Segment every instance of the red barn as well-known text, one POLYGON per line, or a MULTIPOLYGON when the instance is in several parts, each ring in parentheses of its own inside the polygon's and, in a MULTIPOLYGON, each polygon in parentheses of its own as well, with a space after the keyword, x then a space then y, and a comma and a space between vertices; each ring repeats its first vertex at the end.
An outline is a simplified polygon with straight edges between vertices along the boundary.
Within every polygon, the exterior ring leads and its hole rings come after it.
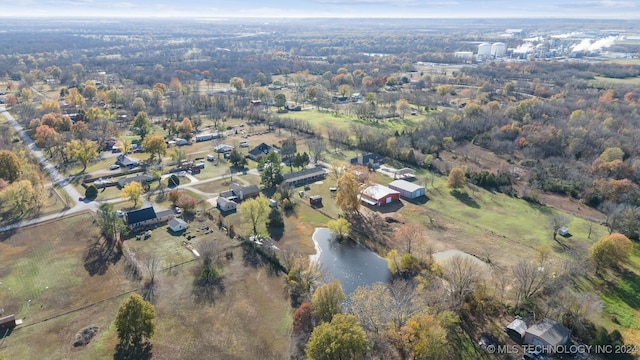
POLYGON ((364 189, 361 193, 361 201, 371 205, 381 206, 395 201, 399 201, 400 197, 400 192, 379 184, 375 184, 364 189))

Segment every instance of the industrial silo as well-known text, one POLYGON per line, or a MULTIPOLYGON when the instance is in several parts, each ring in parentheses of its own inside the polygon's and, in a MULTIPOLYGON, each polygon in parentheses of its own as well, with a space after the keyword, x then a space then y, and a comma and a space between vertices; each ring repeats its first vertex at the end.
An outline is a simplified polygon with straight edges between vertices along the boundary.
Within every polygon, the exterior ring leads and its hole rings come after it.
POLYGON ((506 50, 506 46, 505 44, 500 42, 496 42, 491 45, 491 49, 490 52, 492 56, 497 57, 503 57, 505 54, 506 50))
POLYGON ((485 57, 491 56, 491 48, 492 48, 491 44, 487 43, 482 43, 478 45, 478 55, 481 56, 487 56, 485 57))

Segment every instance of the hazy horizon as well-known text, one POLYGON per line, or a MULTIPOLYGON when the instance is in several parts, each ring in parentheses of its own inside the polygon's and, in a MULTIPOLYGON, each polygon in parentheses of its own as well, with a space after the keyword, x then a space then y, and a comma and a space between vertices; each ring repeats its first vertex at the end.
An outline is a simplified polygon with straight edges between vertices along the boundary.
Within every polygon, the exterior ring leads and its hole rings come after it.
POLYGON ((622 0, 603 0, 583 1, 569 0, 559 1, 541 0, 534 2, 518 2, 503 0, 354 0, 347 2, 340 0, 317 0, 303 1, 281 0, 266 2, 254 0, 242 0, 238 1, 226 0, 211 2, 200 0, 182 1, 181 3, 143 0, 135 2, 124 1, 84 0, 0 0, 1 18, 69 18, 80 17, 103 18, 257 18, 439 18, 463 19, 482 18, 546 18, 569 19, 602 19, 621 20, 640 19, 640 1, 622 0))

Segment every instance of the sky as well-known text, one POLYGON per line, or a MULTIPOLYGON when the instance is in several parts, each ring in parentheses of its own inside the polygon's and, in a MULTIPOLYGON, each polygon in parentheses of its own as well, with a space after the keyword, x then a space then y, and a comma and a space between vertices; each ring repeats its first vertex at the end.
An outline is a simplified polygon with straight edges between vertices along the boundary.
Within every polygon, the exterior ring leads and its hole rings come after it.
POLYGON ((350 18, 538 18, 580 18, 603 19, 640 19, 640 0, 532 0, 528 1, 514 0, 263 0, 184 0, 180 1, 154 0, 0 0, 0 17, 186 17, 209 18, 252 17, 277 18, 335 17, 350 18))

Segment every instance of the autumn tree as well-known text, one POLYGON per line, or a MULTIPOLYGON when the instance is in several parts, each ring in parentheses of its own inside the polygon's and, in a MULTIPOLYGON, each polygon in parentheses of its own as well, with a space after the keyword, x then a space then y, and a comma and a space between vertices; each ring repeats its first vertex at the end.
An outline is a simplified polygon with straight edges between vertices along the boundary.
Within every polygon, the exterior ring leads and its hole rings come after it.
POLYGON ((134 117, 134 121, 132 125, 132 129, 144 140, 145 136, 151 132, 151 123, 147 113, 143 111, 141 111, 134 117))
POLYGON ((230 79, 230 86, 232 87, 238 91, 244 89, 245 85, 245 83, 243 79, 239 77, 234 77, 230 79))
POLYGON ((342 305, 346 298, 341 284, 339 280, 335 280, 330 283, 325 284, 316 289, 312 296, 311 301, 314 313, 322 322, 330 322, 334 316, 334 315, 342 313, 343 309, 342 305))
POLYGON ((164 139, 161 135, 150 135, 145 137, 142 143, 142 146, 145 151, 151 154, 150 161, 153 161, 157 155, 158 161, 162 161, 162 156, 166 155, 167 151, 167 145, 164 139))
POLYGON ((347 219, 341 217, 335 220, 330 220, 327 225, 330 230, 337 234, 337 238, 341 240, 350 233, 351 225, 347 219))
POLYGON ((181 132, 186 139, 190 139, 192 137, 193 131, 193 125, 190 119, 185 117, 181 123, 179 127, 180 132, 181 132))
POLYGON ((61 137, 56 130, 51 127, 47 125, 41 125, 36 128, 35 136, 35 143, 38 147, 42 148, 46 148, 51 158, 53 156, 52 152, 52 148, 59 145, 62 141, 61 137))
POLYGON ((22 172, 22 165, 19 159, 16 154, 11 151, 7 150, 0 150, 0 178, 10 183, 16 181, 20 176, 22 172))
POLYGON ((603 237, 593 244, 589 250, 590 256, 598 268, 613 268, 628 260, 633 246, 632 242, 624 235, 619 233, 614 233, 603 237))
POLYGON ((77 88, 71 88, 67 94, 65 96, 65 101, 69 106, 76 107, 81 107, 85 105, 86 105, 86 100, 78 90, 77 88))
POLYGON ((409 113, 411 109, 411 107, 409 103, 406 99, 398 99, 396 107, 397 107, 397 111, 400 113, 403 120, 407 113, 409 113))
POLYGON ((181 194, 178 199, 176 203, 176 206, 183 209, 186 213, 192 213, 195 209, 197 204, 197 200, 194 198, 186 194, 181 194))
POLYGON ((19 217, 25 214, 30 208, 36 194, 30 180, 20 180, 12 183, 3 190, 0 194, 1 204, 8 207, 6 211, 16 214, 19 217))
POLYGON ((367 340, 366 335, 353 315, 349 315, 337 314, 330 323, 323 323, 315 328, 307 345, 306 352, 308 360, 324 360, 347 359, 355 360, 364 359, 368 350, 367 340))
POLYGON ((360 193, 360 188, 358 182, 353 174, 349 172, 344 172, 338 180, 338 187, 336 195, 336 204, 345 212, 358 212, 360 205, 359 195, 360 193))
POLYGON ((546 263, 532 260, 522 259, 512 268, 512 272, 516 285, 516 306, 523 302, 527 302, 535 296, 541 293, 548 284, 550 276, 550 272, 546 263))
POLYGON ((247 200, 241 203, 238 207, 239 212, 243 215, 243 217, 250 221, 252 225, 253 229, 253 235, 257 234, 257 224, 262 221, 267 214, 269 210, 269 205, 267 200, 264 196, 259 196, 259 197, 252 199, 247 200))
POLYGON ((447 187, 450 189, 455 190, 464 188, 466 179, 465 180, 465 175, 464 170, 458 167, 455 167, 450 171, 447 182, 447 187))
POLYGON ((410 358, 419 359, 429 359, 438 360, 446 358, 447 333, 437 318, 429 314, 422 313, 412 316, 402 328, 395 338, 399 340, 396 346, 402 349, 402 353, 411 354, 410 358))
POLYGON ((120 196, 134 202, 133 208, 137 207, 137 204, 144 191, 143 187, 141 183, 136 181, 134 181, 125 185, 121 191, 120 196))
POLYGON ((293 316, 293 320, 292 331, 294 335, 310 334, 314 327, 314 318, 312 306, 310 302, 305 302, 300 305, 294 312, 293 316))
POLYGON ((132 293, 129 298, 122 303, 118 311, 115 322, 119 342, 117 346, 117 351, 116 358, 146 359, 151 357, 149 342, 155 331, 155 326, 154 322, 155 316, 155 310, 152 304, 144 300, 141 296, 136 293, 132 293))
POLYGON ((90 160, 94 158, 98 155, 98 145, 93 141, 86 139, 81 140, 73 140, 66 145, 64 151, 69 159, 71 160, 80 162, 83 166, 81 172, 85 171, 90 160))

